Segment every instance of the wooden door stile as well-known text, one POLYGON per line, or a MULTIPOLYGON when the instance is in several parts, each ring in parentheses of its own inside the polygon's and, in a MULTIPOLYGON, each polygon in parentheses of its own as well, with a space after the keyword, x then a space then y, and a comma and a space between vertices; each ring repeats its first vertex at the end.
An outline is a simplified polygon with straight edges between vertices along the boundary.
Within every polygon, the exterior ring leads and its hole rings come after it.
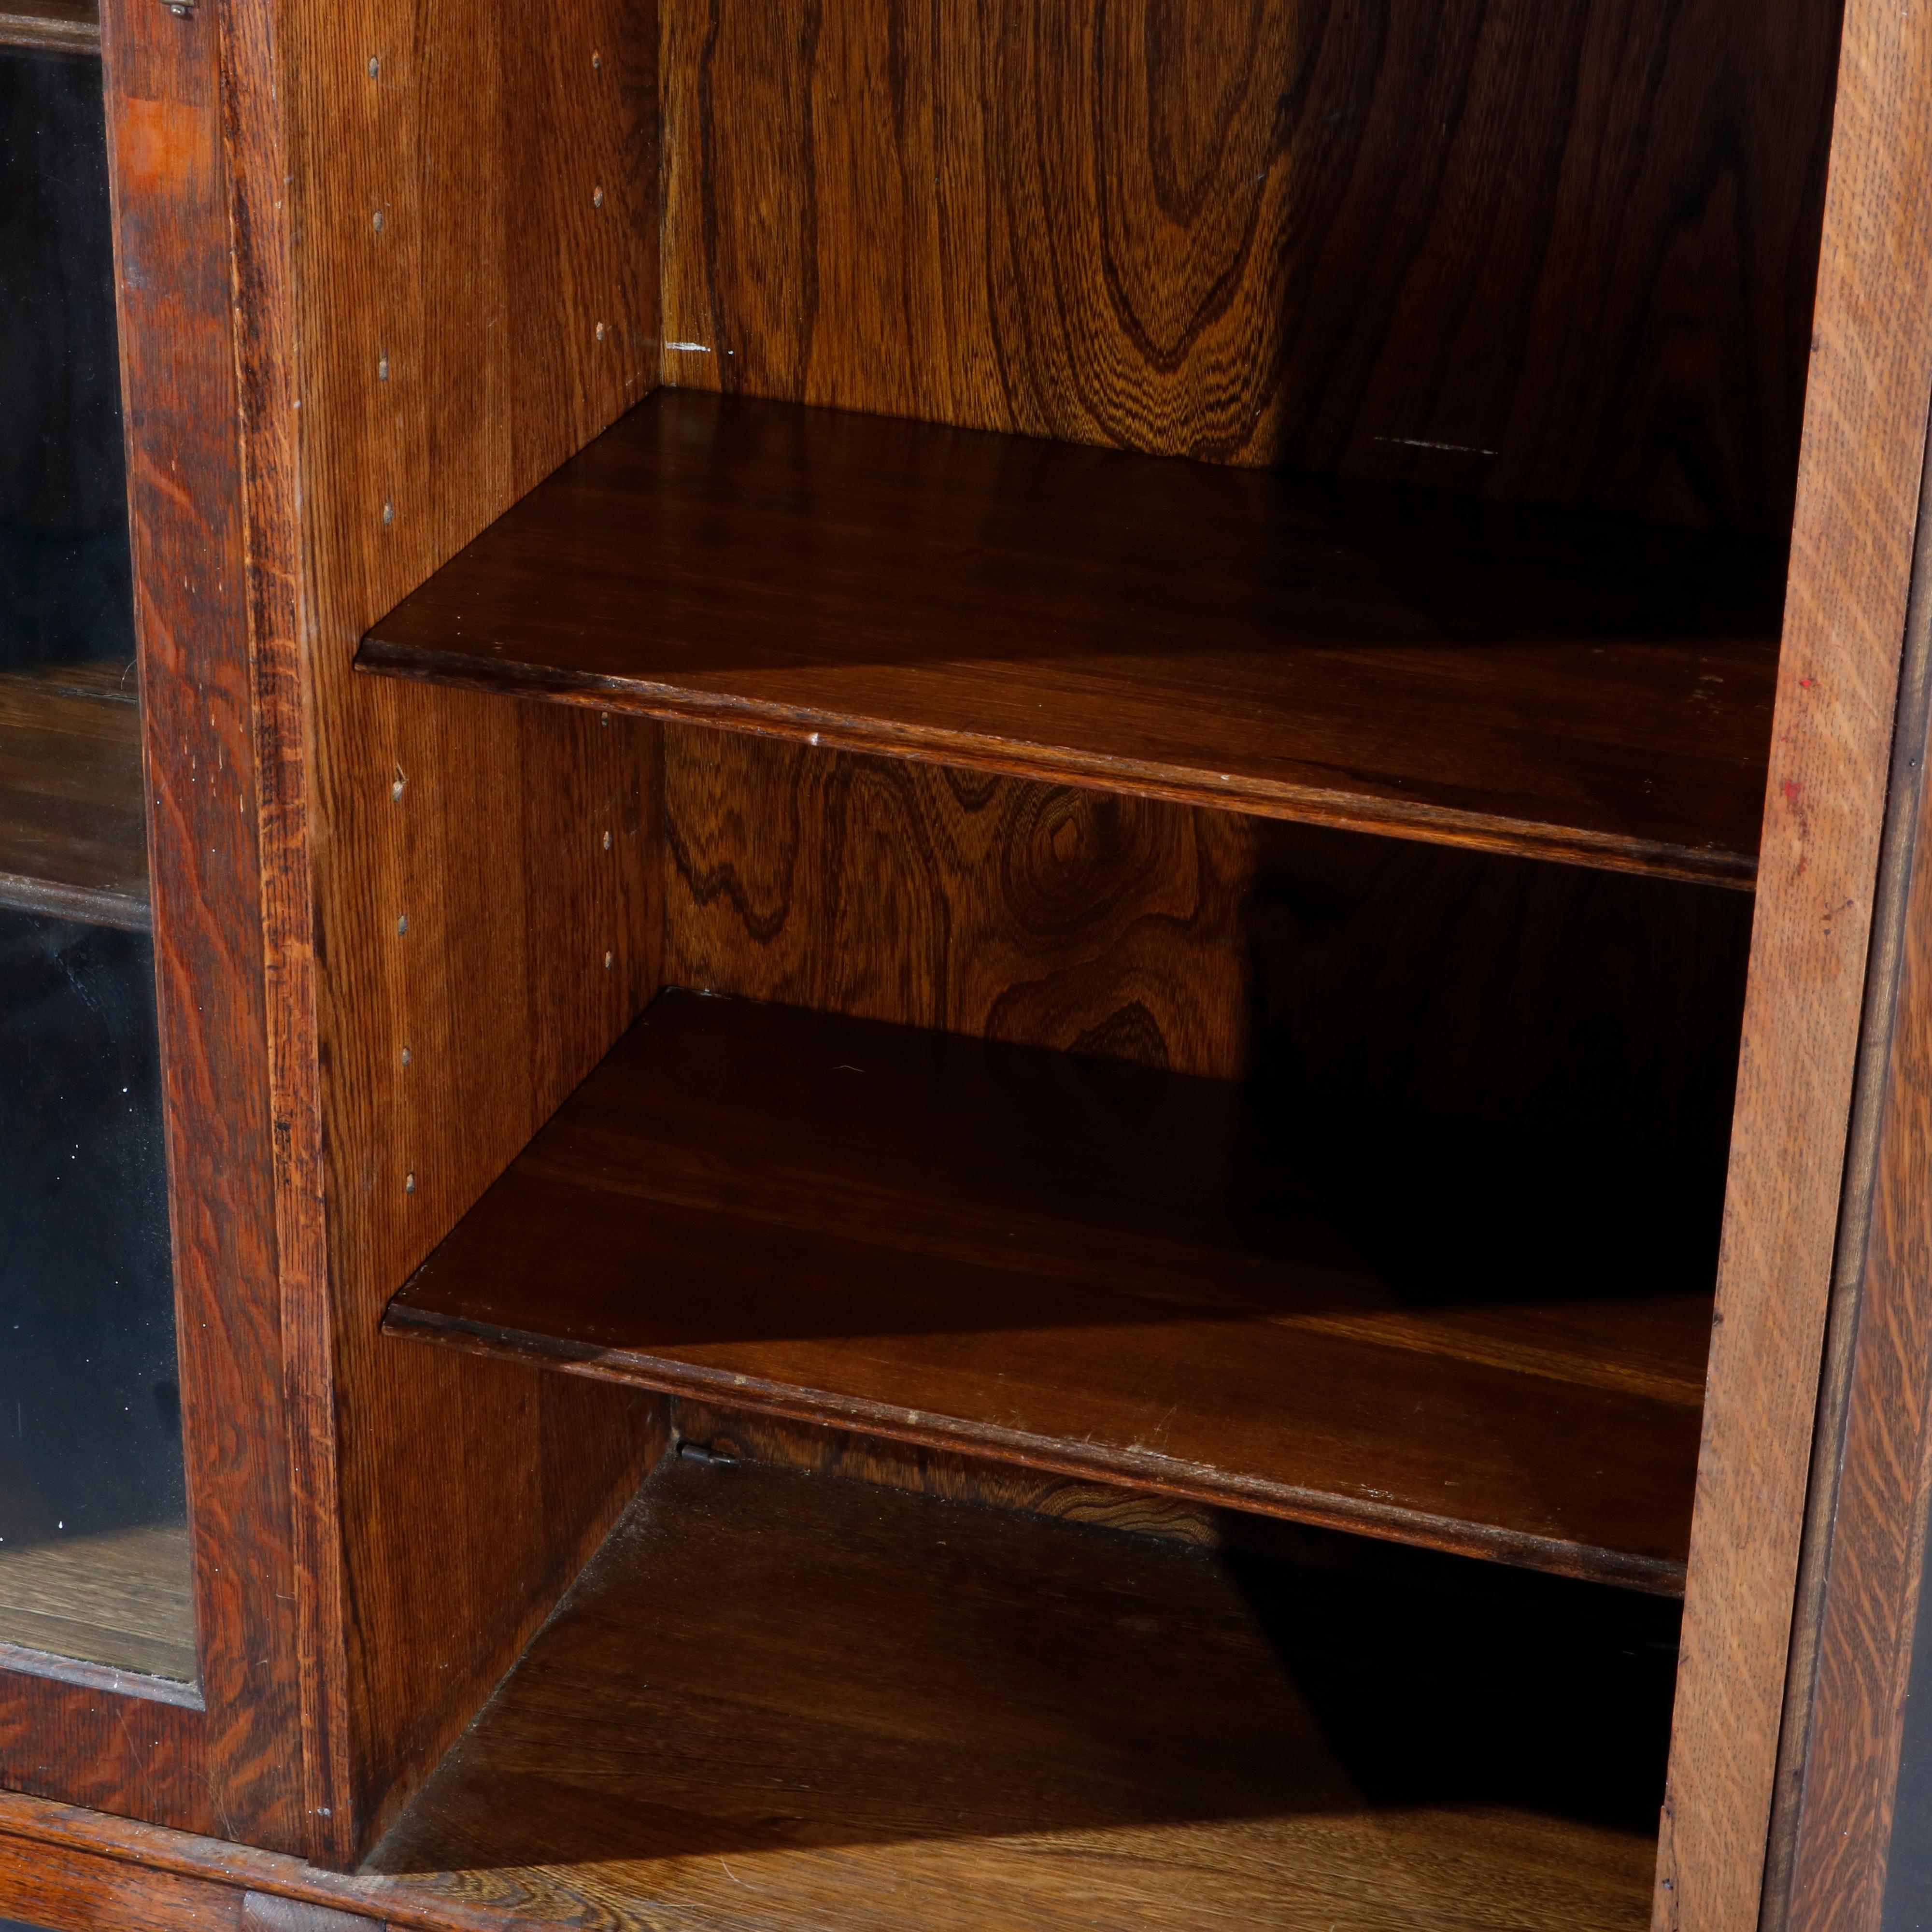
POLYGON ((1856 0, 1846 8, 1656 1915, 1669 1932, 1753 1932, 1758 1924, 1913 560, 1932 364, 1932 22, 1856 0))

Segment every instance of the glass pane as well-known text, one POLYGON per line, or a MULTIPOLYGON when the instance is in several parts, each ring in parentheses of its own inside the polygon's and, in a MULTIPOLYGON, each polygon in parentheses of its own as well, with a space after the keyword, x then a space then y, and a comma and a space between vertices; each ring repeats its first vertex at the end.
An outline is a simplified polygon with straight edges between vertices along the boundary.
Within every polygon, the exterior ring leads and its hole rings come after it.
POLYGON ((97 60, 0 48, 0 668, 104 658, 124 666, 134 653, 100 71, 97 60))
POLYGON ((0 1642, 141 1673, 192 1678, 195 1662, 146 868, 100 76, 97 60, 0 47, 0 1642))

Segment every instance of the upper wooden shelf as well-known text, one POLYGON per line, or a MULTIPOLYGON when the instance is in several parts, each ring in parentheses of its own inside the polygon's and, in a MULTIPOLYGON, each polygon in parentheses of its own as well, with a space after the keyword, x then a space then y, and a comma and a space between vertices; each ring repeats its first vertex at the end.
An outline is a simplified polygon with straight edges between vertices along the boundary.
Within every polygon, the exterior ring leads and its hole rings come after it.
POLYGON ((1241 470, 695 392, 660 391, 518 503, 369 633, 359 662, 375 670, 1324 823, 1741 886, 1754 879, 1782 601, 1781 554, 1698 535, 1383 489, 1339 488, 1241 470))
POLYGON ((98 11, 95 0, 0 0, 0 46, 73 53, 98 54, 101 44, 98 11))
POLYGON ((88 664, 0 676, 0 905, 126 929, 146 930, 151 923, 141 764, 140 718, 129 666, 88 664))
POLYGON ((1487 1143, 1472 1134, 1337 1118, 1301 1118, 1278 1096, 1118 1064, 742 1001, 667 992, 438 1248, 391 1305, 386 1325, 480 1351, 538 1358, 587 1373, 1525 1565, 1671 1591, 1682 1588, 1696 1466, 1722 1177, 1700 1186, 1603 1154, 1487 1143))

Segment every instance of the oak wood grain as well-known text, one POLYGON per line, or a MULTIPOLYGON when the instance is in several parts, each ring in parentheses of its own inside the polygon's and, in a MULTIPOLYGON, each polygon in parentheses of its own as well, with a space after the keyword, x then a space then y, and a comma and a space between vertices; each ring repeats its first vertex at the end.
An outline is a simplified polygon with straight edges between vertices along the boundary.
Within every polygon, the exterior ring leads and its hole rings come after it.
POLYGON ((508 716, 468 699, 350 682, 349 659, 368 622, 643 392, 655 362, 654 31, 646 14, 609 0, 557 15, 472 3, 422 13, 299 1, 242 23, 246 230, 259 249, 247 366, 263 397, 260 521, 277 520, 257 648, 276 677, 278 890, 268 904, 292 1310, 292 1358, 309 1376, 297 1437, 308 1457, 310 1849, 346 1863, 460 1728, 601 1536, 652 1449, 650 1406, 508 1370, 405 1363, 376 1336, 377 1313, 394 1284, 601 1054, 657 984, 650 735, 595 719, 508 716))
POLYGON ((1162 1538, 1196 1547, 1216 1548, 1224 1542, 1223 1513, 1208 1507, 1112 1483, 1085 1482, 1021 1466, 745 1409, 724 1408, 682 1396, 669 1405, 674 1441, 680 1454, 754 1462, 807 1471, 946 1500, 1162 1538))
POLYGON ((0 1835, 0 1918, 52 1932, 94 1932, 110 1925, 120 1932, 243 1932, 241 1893, 227 1886, 172 1874, 154 1873, 115 1861, 93 1858, 65 1847, 0 1835))
POLYGON ((665 980, 670 984, 1232 1079, 1264 1073, 1310 1104, 1406 1114, 1582 1143, 1641 1144, 1664 1160, 1720 1168, 1729 1136, 1752 904, 1723 890, 1293 824, 682 725, 664 729, 665 980))
POLYGON ((22 1722, 10 1734, 9 1780, 118 1812, 287 1846, 304 1838, 298 1751, 299 1688, 268 1058, 263 1011, 262 877, 241 481, 230 179, 223 140, 223 77, 213 23, 125 0, 110 0, 103 13, 103 61, 135 610, 164 1115, 194 1582, 200 1709, 166 1707, 121 1688, 42 1683, 6 1691, 22 1722))
POLYGON ((150 927, 139 712, 133 704, 80 694, 46 678, 0 677, 0 904, 130 930, 150 927))
POLYGON ((1879 1932, 1894 1854, 1904 1850, 1911 1882, 1910 1754, 1906 1712, 1922 1636, 1924 1537, 1932 1510, 1932 1462, 1928 1462, 1928 1241, 1922 1182, 1928 1143, 1927 1066, 1932 1042, 1932 860, 1924 781, 1932 674, 1932 525, 1922 494, 1915 563, 1846 1185, 1808 1538, 1804 1619, 1796 1636, 1772 1842, 1784 1923, 1834 1932, 1879 1932))
POLYGON ((1932 189, 1932 24, 1855 0, 1846 16, 1658 1901, 1658 1923, 1684 1932, 1754 1932, 1764 1901, 1765 1860, 1932 388, 1932 238, 1915 212, 1932 189))
POLYGON ((1150 1, 1039 0, 989 8, 963 0, 848 0, 798 14, 746 0, 664 0, 665 382, 1160 452, 1460 488, 1782 533, 1793 490, 1838 22, 1837 0, 1566 0, 1528 14, 1492 0, 1388 0, 1349 8, 1281 0, 1192 10, 1150 1))
POLYGON ((1100 1054, 1227 1079, 1246 1071, 1256 1036, 1255 896, 1262 865, 1256 822, 1234 814, 1070 788, 1048 787, 908 760, 864 757, 688 725, 663 729, 664 979, 672 985, 1022 1043, 1100 1054))
POLYGON ((1340 1921, 1365 1928, 1628 1927, 1642 1922, 1668 1696, 1670 1606, 1544 1580, 1449 1564, 1367 1592, 1338 1574, 1212 1557, 1150 1540, 963 1508, 814 1474, 668 1462, 553 1622, 371 1862, 399 1894, 446 1898, 537 1923, 630 1928, 688 1920, 739 1932, 779 1924, 1052 1928, 1131 1923, 1170 1931, 1208 1919, 1311 1931, 1340 1921))
POLYGON ((1782 567, 1778 550, 1545 514, 1481 512, 1404 491, 1334 494, 1270 476, 751 400, 660 392, 513 508, 372 629, 361 658, 371 669, 1154 796, 1682 877, 1749 884, 1754 868, 1782 567))
POLYGON ((1596 1180, 1579 1183, 1575 1157, 1295 1105, 1234 1086, 748 1003, 667 993, 412 1278, 388 1310, 388 1328, 633 1383, 1430 1545, 1667 1591, 1677 1586, 1688 1531, 1715 1229, 1714 1196, 1669 1174, 1598 1158, 1596 1180))
MULTIPOLYGON (((227 1891, 238 1912, 246 1909, 249 1896, 352 1914, 378 1928, 384 1920, 436 1931, 499 1932, 502 1920, 471 1912, 452 1901, 433 1913, 416 1910, 385 1881, 360 1880, 314 1866, 290 1855, 106 1815, 77 1807, 0 1790, 0 1870, 32 1873, 49 1866, 71 1874, 92 1918, 85 1929, 120 1922, 113 1915, 125 1909, 132 1923, 158 1898, 164 1912, 184 1894, 176 1888, 183 1880, 227 1891)), ((23 1884, 20 1909, 33 1894, 23 1884)), ((184 1895, 197 1898, 202 1887, 196 1885, 184 1895)))

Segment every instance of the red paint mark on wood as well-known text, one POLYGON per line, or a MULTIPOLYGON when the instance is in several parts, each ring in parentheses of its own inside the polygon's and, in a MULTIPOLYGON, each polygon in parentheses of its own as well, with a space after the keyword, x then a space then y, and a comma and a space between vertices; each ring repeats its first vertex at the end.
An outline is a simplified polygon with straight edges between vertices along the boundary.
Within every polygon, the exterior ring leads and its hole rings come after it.
POLYGON ((176 186, 189 188, 212 176, 214 130, 212 116, 203 109, 171 100, 135 98, 124 101, 118 132, 127 184, 136 190, 176 186))

